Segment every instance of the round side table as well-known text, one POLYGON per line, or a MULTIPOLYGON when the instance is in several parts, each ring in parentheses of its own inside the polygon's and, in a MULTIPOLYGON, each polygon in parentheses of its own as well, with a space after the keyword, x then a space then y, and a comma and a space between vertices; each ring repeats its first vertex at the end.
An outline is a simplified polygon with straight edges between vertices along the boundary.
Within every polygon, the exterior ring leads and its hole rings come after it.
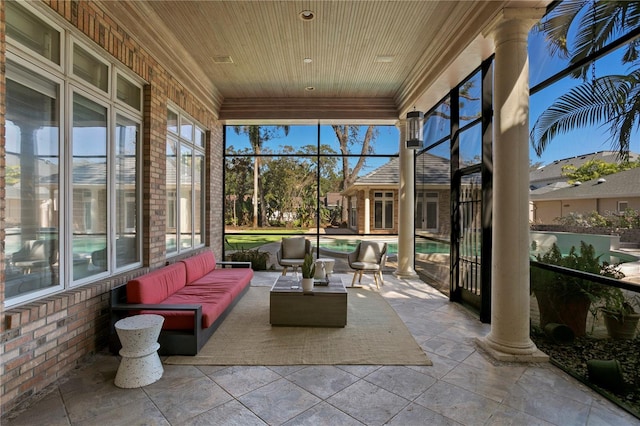
POLYGON ((123 348, 118 352, 122 357, 114 382, 116 386, 123 388, 134 388, 148 385, 160 379, 163 374, 163 367, 157 352, 160 346, 157 341, 164 319, 161 315, 144 314, 128 317, 115 322, 115 328, 123 348))

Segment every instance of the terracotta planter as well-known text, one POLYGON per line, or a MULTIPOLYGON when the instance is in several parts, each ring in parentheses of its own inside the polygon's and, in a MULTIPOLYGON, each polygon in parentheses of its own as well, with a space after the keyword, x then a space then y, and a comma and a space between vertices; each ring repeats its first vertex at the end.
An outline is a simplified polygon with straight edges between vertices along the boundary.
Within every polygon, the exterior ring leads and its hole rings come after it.
POLYGON ((632 314, 626 315, 622 322, 615 316, 605 310, 602 311, 604 320, 609 336, 613 339, 618 340, 633 339, 636 334, 638 323, 640 320, 640 314, 632 314))
POLYGON ((569 298, 559 296, 558 293, 538 290, 533 292, 536 297, 540 314, 540 327, 544 329, 547 324, 553 323, 566 325, 571 329, 576 337, 584 336, 586 333, 586 322, 591 302, 586 296, 577 295, 569 298))

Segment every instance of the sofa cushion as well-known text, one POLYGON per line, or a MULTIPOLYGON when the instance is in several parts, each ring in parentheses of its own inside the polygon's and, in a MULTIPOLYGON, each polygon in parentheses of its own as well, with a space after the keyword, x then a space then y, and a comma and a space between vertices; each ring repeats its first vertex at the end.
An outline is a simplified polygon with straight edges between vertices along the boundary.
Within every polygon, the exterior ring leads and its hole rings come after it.
POLYGON ((234 298, 242 292, 247 285, 249 285, 254 274, 253 270, 249 268, 221 268, 210 272, 210 273, 193 282, 188 284, 187 287, 198 285, 205 287, 208 286, 221 286, 228 289, 234 298))
MULTIPOLYGON (((191 288, 186 288, 172 295, 163 302, 163 304, 172 304, 185 305, 190 304, 202 306, 202 322, 201 327, 206 328, 210 327, 232 302, 233 298, 228 290, 221 287, 207 289, 207 291, 203 291, 196 286, 191 288)), ((190 311, 161 311, 155 312, 166 318, 162 328, 169 330, 193 329, 194 314, 190 311)))
POLYGON ((300 259, 305 257, 306 251, 306 241, 304 237, 296 237, 292 238, 283 238, 282 243, 282 258, 289 259, 300 259))
POLYGON ((186 285, 186 269, 184 263, 177 262, 146 274, 137 278, 130 280, 127 284, 127 303, 133 303, 156 304, 162 302, 186 285))
POLYGON ((365 263, 378 263, 380 260, 382 252, 384 248, 384 243, 375 242, 369 241, 361 241, 357 261, 365 263))
POLYGON ((202 277, 216 268, 216 260, 213 252, 209 251, 206 251, 180 261, 186 266, 186 282, 190 283, 202 277))

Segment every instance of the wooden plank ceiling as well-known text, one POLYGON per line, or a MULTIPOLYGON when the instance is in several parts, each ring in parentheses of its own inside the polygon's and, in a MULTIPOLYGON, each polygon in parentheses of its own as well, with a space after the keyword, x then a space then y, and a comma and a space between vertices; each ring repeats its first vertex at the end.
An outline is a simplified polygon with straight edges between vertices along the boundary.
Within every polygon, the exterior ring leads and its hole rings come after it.
POLYGON ((222 121, 309 120, 339 121, 344 120, 384 121, 397 119, 414 107, 425 109, 445 94, 446 90, 475 68, 493 52, 492 44, 481 33, 504 6, 544 7, 549 1, 514 2, 510 1, 362 1, 312 1, 176 1, 153 0, 149 1, 99 1, 100 6, 141 43, 187 87, 205 98, 222 121), (302 20, 299 14, 306 9, 313 12, 314 20, 302 20))

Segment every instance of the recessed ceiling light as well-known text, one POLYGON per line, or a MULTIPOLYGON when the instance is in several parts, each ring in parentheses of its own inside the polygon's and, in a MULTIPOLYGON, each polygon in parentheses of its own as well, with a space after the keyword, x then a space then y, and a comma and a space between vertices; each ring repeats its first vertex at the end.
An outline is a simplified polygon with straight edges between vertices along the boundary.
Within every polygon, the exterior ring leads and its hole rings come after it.
POLYGON ((309 10, 302 10, 299 15, 302 20, 306 21, 310 21, 314 19, 315 18, 315 14, 313 11, 309 10))
POLYGON ((303 62, 309 64, 307 63, 312 63, 312 59, 310 58, 305 58, 304 57, 303 62))
POLYGON ((311 86, 307 86, 306 88, 305 86, 305 91, 314 91, 315 89, 315 87, 311 86))
POLYGON ((375 62, 380 63, 389 63, 393 62, 394 58, 394 56, 390 55, 379 55, 375 57, 375 62))
POLYGON ((214 63, 233 63, 233 61, 231 57, 229 56, 214 56, 213 59, 214 63))

